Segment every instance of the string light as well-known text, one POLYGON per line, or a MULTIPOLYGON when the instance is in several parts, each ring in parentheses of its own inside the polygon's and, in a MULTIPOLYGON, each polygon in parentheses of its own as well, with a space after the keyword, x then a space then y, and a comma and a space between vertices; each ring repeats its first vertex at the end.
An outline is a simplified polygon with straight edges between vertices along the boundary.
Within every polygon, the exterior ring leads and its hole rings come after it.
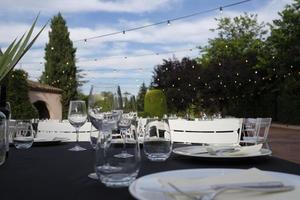
POLYGON ((227 8, 235 6, 251 1, 252 0, 242 0, 244 1, 234 2, 236 3, 227 4, 222 6, 200 11, 182 16, 177 17, 165 20, 164 20, 150 24, 136 27, 131 28, 120 31, 113 32, 101 35, 91 37, 83 38, 85 39, 74 40, 74 42, 78 42, 82 41, 95 39, 105 37, 121 34, 127 32, 134 31, 147 28, 164 24, 167 22, 168 26, 172 21, 176 21, 184 19, 193 17, 199 15, 204 14, 218 10, 221 12, 225 8, 227 8))
POLYGON ((172 24, 171 23, 170 20, 167 20, 167 24, 168 26, 172 24))
POLYGON ((221 7, 220 6, 219 10, 222 15, 223 12, 223 8, 221 7))
POLYGON ((51 50, 54 50, 54 47, 52 45, 51 50))

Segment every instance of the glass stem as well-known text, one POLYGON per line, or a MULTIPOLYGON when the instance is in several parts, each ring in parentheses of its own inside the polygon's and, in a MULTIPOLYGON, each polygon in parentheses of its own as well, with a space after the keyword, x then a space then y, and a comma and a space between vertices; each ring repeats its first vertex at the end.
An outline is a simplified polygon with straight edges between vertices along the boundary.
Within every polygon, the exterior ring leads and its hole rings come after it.
POLYGON ((76 128, 76 145, 79 146, 79 128, 76 128))
POLYGON ((126 146, 126 130, 122 129, 121 129, 121 134, 123 138, 123 149, 125 152, 126 146))

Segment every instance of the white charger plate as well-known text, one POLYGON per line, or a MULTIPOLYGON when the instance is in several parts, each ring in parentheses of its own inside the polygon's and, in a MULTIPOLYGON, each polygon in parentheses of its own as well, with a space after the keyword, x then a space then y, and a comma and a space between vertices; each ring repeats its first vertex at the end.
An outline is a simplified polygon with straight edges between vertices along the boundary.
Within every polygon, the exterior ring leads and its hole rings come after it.
POLYGON ((263 148, 259 151, 250 153, 248 154, 232 154, 232 155, 228 153, 218 154, 214 155, 207 152, 206 147, 200 146, 183 146, 185 147, 180 147, 173 149, 173 152, 176 154, 186 156, 202 158, 244 158, 255 157, 268 156, 272 154, 272 151, 268 149, 263 148))
MULTIPOLYGON (((158 179, 167 178, 182 178, 186 179, 190 178, 192 179, 199 178, 214 177, 220 175, 225 175, 245 171, 245 169, 238 169, 216 168, 212 168, 208 169, 196 169, 176 170, 156 173, 144 176, 139 178, 132 183, 129 187, 129 191, 133 197, 139 200, 151 200, 155 199, 166 200, 172 200, 165 195, 162 191, 161 185, 158 179)), ((268 171, 263 171, 264 173, 280 180, 285 184, 289 185, 300 186, 300 176, 284 173, 268 171)))

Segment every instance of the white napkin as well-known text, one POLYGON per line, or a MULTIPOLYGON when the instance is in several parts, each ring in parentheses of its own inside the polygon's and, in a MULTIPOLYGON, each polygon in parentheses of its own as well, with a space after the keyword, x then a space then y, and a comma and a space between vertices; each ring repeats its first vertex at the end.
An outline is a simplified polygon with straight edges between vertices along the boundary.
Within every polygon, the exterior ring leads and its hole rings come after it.
MULTIPOLYGON (((220 184, 241 183, 263 182, 274 181, 282 181, 270 176, 259 170, 255 168, 254 168, 237 173, 218 176, 203 178, 188 179, 168 178, 159 179, 159 181, 164 188, 171 188, 167 183, 171 183, 181 190, 193 195, 202 194, 199 188, 203 188, 212 185, 220 184)), ((287 200, 298 199, 300 195, 300 190, 299 186, 295 186, 295 190, 290 191, 286 192, 274 193, 265 193, 249 191, 230 191, 222 193, 219 197, 218 195, 215 200, 238 200, 242 199, 245 200, 249 199, 254 200, 287 200)), ((190 200, 187 197, 175 191, 171 193, 169 189, 166 193, 171 199, 178 200, 190 200)))
POLYGON ((232 156, 248 155, 257 154, 260 150, 262 148, 262 144, 256 144, 258 145, 244 146, 208 146, 206 148, 209 153, 214 154, 221 153, 221 155, 232 156), (227 150, 225 149, 233 150, 235 151, 230 152, 229 150, 228 152, 224 151, 222 153, 222 150, 227 150))

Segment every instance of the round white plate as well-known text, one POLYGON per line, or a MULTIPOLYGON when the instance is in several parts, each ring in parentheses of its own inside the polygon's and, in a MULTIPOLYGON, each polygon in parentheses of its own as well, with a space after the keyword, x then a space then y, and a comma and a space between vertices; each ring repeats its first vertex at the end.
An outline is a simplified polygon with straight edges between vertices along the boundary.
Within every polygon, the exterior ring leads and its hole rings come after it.
POLYGON ((261 150, 257 152, 253 152, 248 154, 234 154, 226 153, 218 154, 214 155, 207 152, 206 148, 201 146, 186 146, 184 147, 180 147, 173 149, 173 152, 176 154, 186 156, 204 158, 244 158, 255 157, 268 156, 272 154, 272 152, 271 150, 262 148, 261 150))
MULTIPOLYGON (((160 185, 159 179, 166 178, 182 178, 186 179, 190 178, 192 179, 199 178, 214 177, 219 175, 223 175, 241 172, 246 170, 244 169, 236 169, 212 168, 210 169, 198 169, 176 170, 171 171, 156 173, 152 174, 141 177, 134 181, 129 187, 129 191, 134 198, 141 200, 159 200, 163 199, 168 200, 170 199, 162 192, 161 183, 160 185)), ((284 173, 267 171, 263 171, 264 173, 280 180, 285 184, 289 185, 300 186, 300 176, 289 174, 284 173)))

